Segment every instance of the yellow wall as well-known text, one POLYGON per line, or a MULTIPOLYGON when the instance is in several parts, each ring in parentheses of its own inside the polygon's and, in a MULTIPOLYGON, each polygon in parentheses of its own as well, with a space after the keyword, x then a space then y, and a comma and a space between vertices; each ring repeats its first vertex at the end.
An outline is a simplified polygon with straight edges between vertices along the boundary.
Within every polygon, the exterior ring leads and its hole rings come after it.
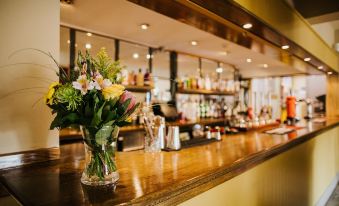
POLYGON ((50 82, 58 79, 54 71, 31 65, 3 66, 10 64, 24 62, 29 62, 39 64, 52 64, 51 60, 47 57, 36 52, 30 51, 22 52, 9 59, 9 55, 15 51, 25 48, 35 48, 50 52, 58 61, 59 57, 59 28, 60 4, 59 0, 0 0, 0 26, 1 30, 0 47, 0 148, 0 154, 42 148, 57 146, 59 141, 57 131, 49 131, 49 125, 52 119, 49 109, 42 103, 41 98, 46 90, 50 82), (23 90, 13 95, 5 97, 7 94, 20 89, 33 87, 44 87, 31 90, 23 90), (39 99, 41 100, 33 107, 31 106, 39 99))
POLYGON ((325 190, 334 179, 339 170, 339 127, 322 134, 311 140, 304 143, 261 164, 238 176, 201 194, 181 204, 183 206, 188 206, 211 205, 216 206, 221 205, 242 206, 246 205, 271 206, 286 206, 315 205, 325 190))
POLYGON ((295 42, 320 59, 325 62, 330 66, 338 71, 339 71, 338 60, 338 56, 321 38, 312 28, 305 19, 299 15, 296 11, 291 8, 282 0, 233 0, 267 23, 287 37, 295 42))
POLYGON ((339 117, 339 75, 330 75, 332 76, 327 76, 327 91, 326 96, 327 94, 326 101, 326 112, 328 117, 339 117))

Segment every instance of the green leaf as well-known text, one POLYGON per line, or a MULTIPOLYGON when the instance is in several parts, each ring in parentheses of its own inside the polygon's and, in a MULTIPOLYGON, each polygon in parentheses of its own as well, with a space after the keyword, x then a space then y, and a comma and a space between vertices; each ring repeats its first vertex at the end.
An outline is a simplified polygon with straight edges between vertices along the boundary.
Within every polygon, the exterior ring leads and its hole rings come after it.
POLYGON ((111 120, 113 121, 110 121, 104 124, 103 126, 112 126, 115 121, 116 120, 111 120))
POLYGON ((87 117, 91 117, 93 114, 92 108, 91 108, 89 103, 87 103, 85 109, 85 116, 87 117))
POLYGON ((92 124, 90 125, 95 127, 99 125, 102 120, 101 118, 102 114, 102 111, 104 107, 106 102, 104 102, 97 112, 95 112, 94 116, 91 123, 92 124))
POLYGON ((95 140, 98 145, 103 145, 107 143, 109 137, 110 138, 111 138, 112 130, 113 132, 113 127, 111 126, 106 126, 108 127, 104 127, 99 130, 95 135, 95 140))
POLYGON ((116 119, 116 115, 117 117, 116 112, 117 111, 109 111, 107 114, 107 118, 106 116, 105 122, 108 122, 112 120, 116 119))
POLYGON ((140 103, 138 102, 137 104, 126 113, 119 118, 119 121, 123 121, 133 114, 138 107, 139 107, 140 103))
POLYGON ((117 112, 119 115, 123 115, 126 111, 131 101, 131 99, 127 99, 123 104, 119 106, 117 112))
POLYGON ((76 122, 79 118, 77 114, 75 113, 71 113, 67 115, 62 118, 62 121, 65 122, 67 121, 71 123, 76 123, 76 122))
POLYGON ((62 117, 61 113, 57 113, 56 117, 55 117, 50 126, 50 128, 51 130, 55 128, 60 127, 62 123, 62 117))
POLYGON ((119 99, 120 98, 115 97, 117 98, 110 99, 108 103, 112 109, 113 108, 114 108, 116 104, 119 99))

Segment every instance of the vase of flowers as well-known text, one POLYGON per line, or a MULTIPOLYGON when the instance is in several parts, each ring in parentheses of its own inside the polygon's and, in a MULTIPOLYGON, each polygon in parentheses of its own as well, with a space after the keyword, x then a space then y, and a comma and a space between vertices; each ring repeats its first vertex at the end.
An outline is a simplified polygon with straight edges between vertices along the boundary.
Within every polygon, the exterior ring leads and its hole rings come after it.
POLYGON ((122 80, 120 75, 121 67, 119 63, 112 60, 107 54, 103 47, 97 55, 93 57, 86 51, 85 55, 79 52, 77 60, 77 69, 70 68, 70 74, 63 73, 63 69, 59 75, 61 83, 57 82, 51 84, 45 98, 45 103, 52 109, 52 113, 56 115, 51 125, 51 129, 68 127, 75 124, 81 126, 82 133, 85 146, 85 167, 81 179, 82 184, 94 186, 101 185, 116 184, 119 178, 115 161, 116 142, 120 127, 129 123, 133 114, 139 106, 134 96, 121 85, 122 80))

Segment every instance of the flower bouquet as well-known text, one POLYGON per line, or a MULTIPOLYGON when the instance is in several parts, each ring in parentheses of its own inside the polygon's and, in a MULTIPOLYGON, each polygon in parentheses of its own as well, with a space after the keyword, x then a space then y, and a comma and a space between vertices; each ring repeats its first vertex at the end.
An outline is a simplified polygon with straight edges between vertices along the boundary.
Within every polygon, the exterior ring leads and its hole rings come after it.
POLYGON ((86 153, 85 160, 85 168, 82 175, 81 182, 87 185, 99 185, 116 184, 119 178, 114 158, 116 141, 120 127, 129 123, 133 114, 140 104, 136 102, 135 97, 120 84, 122 80, 120 72, 121 68, 119 62, 114 62, 107 54, 103 47, 95 57, 91 57, 87 50, 85 55, 79 52, 77 60, 77 69, 71 68, 70 74, 66 74, 62 69, 59 75, 61 83, 57 82, 51 84, 45 98, 45 103, 52 109, 52 113, 56 115, 49 129, 69 127, 68 126, 76 124, 81 126, 86 153))

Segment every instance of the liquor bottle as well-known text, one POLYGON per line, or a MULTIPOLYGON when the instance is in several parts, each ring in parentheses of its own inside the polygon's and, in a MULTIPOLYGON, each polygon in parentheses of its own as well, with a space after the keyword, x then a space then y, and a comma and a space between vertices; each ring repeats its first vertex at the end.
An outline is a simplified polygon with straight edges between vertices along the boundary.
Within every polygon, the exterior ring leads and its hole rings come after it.
POLYGON ((222 98, 220 102, 220 111, 221 109, 220 113, 220 117, 224 118, 225 117, 226 109, 227 109, 224 98, 222 98))
POLYGON ((216 108, 214 103, 214 99, 210 99, 210 103, 209 101, 210 107, 210 117, 213 118, 214 118, 216 108))
POLYGON ((149 69, 146 69, 146 71, 144 75, 144 85, 147 86, 151 86, 151 76, 149 72, 149 69))
POLYGON ((215 114, 215 118, 220 118, 221 116, 221 105, 220 101, 215 101, 215 105, 216 109, 215 114))
POLYGON ((197 119, 200 119, 201 117, 201 110, 200 112, 201 108, 198 100, 196 98, 194 106, 196 109, 196 113, 197 119))
POLYGON ((191 89, 196 89, 197 87, 197 82, 195 77, 191 77, 191 89))
POLYGON ((212 85, 212 90, 216 91, 217 89, 218 91, 219 84, 219 80, 217 78, 213 78, 211 83, 212 85))
POLYGON ((200 77, 198 77, 197 84, 197 88, 200 89, 204 89, 205 88, 204 85, 204 79, 200 77))
POLYGON ((122 69, 121 71, 122 85, 126 85, 125 86, 129 84, 129 74, 127 70, 126 69, 122 69))
POLYGON ((178 89, 183 89, 184 87, 183 79, 179 78, 178 77, 177 82, 178 89))
POLYGON ((200 111, 201 115, 200 113, 201 118, 205 118, 206 117, 205 113, 205 109, 204 102, 202 99, 200 102, 200 111))
POLYGON ((210 105, 211 105, 209 101, 206 101, 205 103, 206 113, 206 117, 209 118, 211 117, 211 110, 210 105))
POLYGON ((135 85, 136 81, 135 83, 135 75, 134 71, 133 71, 129 73, 128 76, 128 85, 133 85, 131 86, 135 85))
POLYGON ((221 79, 220 81, 220 85, 219 90, 221 91, 225 91, 226 89, 226 80, 225 79, 221 79))
POLYGON ((138 86, 144 86, 144 74, 143 76, 142 71, 140 67, 138 74, 137 73, 136 84, 138 86))
POLYGON ((183 89, 188 89, 188 79, 186 75, 185 75, 183 79, 183 89))
POLYGON ((211 80, 209 76, 207 75, 206 74, 205 81, 205 89, 207 90, 211 90, 212 89, 211 86, 211 80))

